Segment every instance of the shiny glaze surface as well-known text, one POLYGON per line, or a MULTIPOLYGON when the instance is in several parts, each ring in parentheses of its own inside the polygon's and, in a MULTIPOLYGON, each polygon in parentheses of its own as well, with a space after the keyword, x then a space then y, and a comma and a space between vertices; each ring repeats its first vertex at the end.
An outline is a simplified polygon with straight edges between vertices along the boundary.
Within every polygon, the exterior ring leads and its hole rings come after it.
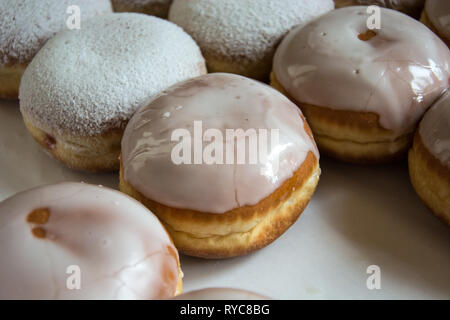
POLYGON ((450 39, 450 1, 446 0, 427 0, 425 7, 425 11, 428 17, 437 31, 448 39, 450 39))
POLYGON ((136 201, 114 190, 80 183, 63 183, 29 190, 18 194, 0 203, 0 299, 162 299, 172 297, 177 286, 178 278, 177 252, 165 230, 155 216, 136 201), (67 283, 71 284, 76 271, 71 271, 69 266, 79 266, 80 289, 68 289, 67 283))
MULTIPOLYGON (((294 173, 303 162, 310 150, 318 157, 316 146, 305 130, 300 112, 296 106, 274 89, 256 81, 236 75, 216 73, 195 78, 173 86, 140 110, 134 115, 127 127, 122 142, 122 158, 125 180, 146 197, 168 206, 213 213, 222 213, 246 205, 253 205, 269 195, 294 173), (175 164, 172 160, 172 150, 179 141, 171 141, 172 132, 177 129, 185 129, 192 139, 191 163, 195 162, 194 143, 203 143, 203 148, 196 150, 205 150, 212 142, 206 142, 204 135, 194 135, 194 121, 201 121, 203 134, 209 129, 216 129, 222 133, 224 155, 222 159, 226 158, 226 148, 233 150, 233 141, 225 139, 227 129, 268 129, 267 157, 260 157, 255 165, 247 161, 239 165, 235 159, 232 163, 216 164, 175 164), (271 129, 278 129, 279 135, 278 143, 272 143, 270 139, 271 129)), ((243 137, 237 137, 235 148, 243 137)), ((247 147, 246 160, 249 154, 247 147)))

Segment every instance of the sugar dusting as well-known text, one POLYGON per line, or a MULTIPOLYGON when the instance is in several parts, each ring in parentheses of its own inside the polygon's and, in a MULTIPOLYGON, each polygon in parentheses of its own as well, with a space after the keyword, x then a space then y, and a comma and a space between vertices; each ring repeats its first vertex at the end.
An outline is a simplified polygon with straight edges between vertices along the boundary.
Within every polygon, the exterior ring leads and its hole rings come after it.
POLYGON ((113 128, 123 127, 135 110, 153 96, 174 83, 205 73, 204 60, 198 47, 189 35, 173 23, 155 17, 134 13, 116 13, 102 16, 86 22, 81 30, 63 31, 50 40, 36 56, 25 72, 22 81, 19 94, 21 111, 43 129, 51 132, 89 136, 100 134, 113 128))
POLYGON ((49 38, 65 27, 68 16, 66 12, 68 6, 77 5, 81 8, 81 17, 82 21, 96 15, 108 13, 112 11, 111 5, 109 0, 16 0, 0 0, 0 65, 7 65, 16 63, 23 64, 28 63, 49 38))

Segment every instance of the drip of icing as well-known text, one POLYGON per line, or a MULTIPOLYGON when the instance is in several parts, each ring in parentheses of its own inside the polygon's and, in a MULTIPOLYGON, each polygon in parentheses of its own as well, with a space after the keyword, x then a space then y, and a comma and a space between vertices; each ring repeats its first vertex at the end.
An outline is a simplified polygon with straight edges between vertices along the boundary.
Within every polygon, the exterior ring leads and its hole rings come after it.
POLYGON ((36 56, 25 71, 21 82, 19 98, 22 112, 30 118, 42 129, 50 133, 89 136, 100 134, 114 128, 122 128, 137 108, 150 98, 174 83, 206 73, 206 68, 200 50, 190 36, 173 23, 147 15, 131 13, 116 13, 99 17, 85 22, 82 29, 62 31, 50 40, 36 56))
POLYGON ((405 15, 389 9, 381 8, 382 23, 380 30, 375 30, 375 35, 362 40, 360 36, 367 33, 367 18, 366 7, 358 6, 336 10, 318 19, 304 27, 293 30, 284 39, 277 50, 274 61, 274 72, 277 79, 292 97, 299 102, 343 110, 350 110, 377 113, 382 126, 400 134, 412 130, 425 111, 448 86, 450 62, 450 52, 443 42, 424 25, 405 15))
POLYGON ((49 39, 62 29, 66 27, 66 21, 70 15, 66 12, 69 6, 76 5, 80 7, 81 13, 81 23, 91 17, 98 15, 112 12, 111 4, 109 0, 16 0, 0 0, 0 65, 6 65, 15 63, 22 64, 28 63, 44 44, 49 39))
MULTIPOLYGON (((222 213, 244 205, 253 205, 268 196, 296 171, 303 162, 309 152, 313 152, 318 160, 318 153, 314 142, 306 132, 298 108, 279 92, 263 84, 237 75, 214 73, 189 80, 171 87, 145 107, 141 108, 131 119, 125 131, 122 141, 122 157, 125 180, 146 197, 168 206, 213 213, 222 213), (201 159, 202 153, 211 142, 206 142, 204 136, 195 135, 195 121, 202 121, 202 133, 206 134, 207 129, 218 129, 226 138, 226 129, 266 129, 268 137, 266 157, 261 157, 252 165, 248 159, 249 147, 245 149, 247 160, 244 164, 237 164, 236 158, 230 164, 175 164, 172 159, 172 152, 179 141, 170 141, 175 129, 186 129, 192 139, 190 150, 195 150, 193 145, 203 139, 203 147, 198 155, 201 159), (279 140, 272 143, 270 133, 272 129, 279 130, 279 140), (170 117, 162 116, 169 113, 170 117)), ((222 160, 226 163, 226 146, 233 150, 231 141, 224 139, 222 160)), ((188 161, 194 162, 194 151, 188 161)))
POLYGON ((419 130, 420 135, 425 146, 430 152, 434 156, 441 161, 442 164, 450 168, 450 92, 446 92, 426 113, 420 125, 419 130))
POLYGON ((439 33, 444 36, 448 39, 450 39, 450 1, 446 0, 447 1, 439 0, 427 0, 425 6, 425 11, 428 17, 432 23, 439 33))
POLYGON ((178 275, 177 252, 164 229, 156 217, 138 202, 117 191, 85 184, 73 183, 64 183, 33 189, 16 195, 0 203, 0 251, 2 255, 0 262, 0 299, 163 299, 172 297, 177 287, 178 275), (78 266, 80 273, 80 289, 69 289, 66 285, 75 271, 69 266, 78 266), (48 212, 48 220, 26 219, 32 211, 43 208, 48 212))
POLYGON ((275 47, 286 33, 295 26, 304 24, 335 8, 332 0, 229 0, 225 1, 193 0, 189 1, 181 0, 175 0, 170 8, 169 19, 179 25, 195 39, 205 53, 209 52, 213 56, 229 57, 245 64, 249 62, 260 61, 273 55, 275 47))

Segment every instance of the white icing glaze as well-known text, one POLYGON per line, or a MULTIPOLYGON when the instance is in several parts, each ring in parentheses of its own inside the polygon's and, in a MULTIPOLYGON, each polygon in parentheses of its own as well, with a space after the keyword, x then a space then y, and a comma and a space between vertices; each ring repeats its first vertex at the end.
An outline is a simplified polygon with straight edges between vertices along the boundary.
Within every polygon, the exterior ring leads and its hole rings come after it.
POLYGON ((276 46, 284 35, 294 26, 304 24, 334 8, 333 0, 229 0, 225 1, 195 0, 188 1, 182 0, 174 0, 169 13, 169 19, 182 27, 195 39, 202 49, 216 55, 229 57, 243 63, 258 61, 272 57, 276 46))
POLYGON ((356 6, 336 10, 320 18, 301 29, 295 29, 288 34, 277 49, 274 60, 274 73, 279 82, 296 101, 343 110, 350 110, 375 113, 380 116, 379 121, 384 128, 392 130, 400 135, 407 131, 413 130, 414 126, 426 110, 444 91, 448 87, 450 52, 445 44, 425 26, 417 21, 401 13, 389 9, 381 8, 381 29, 376 31, 377 35, 367 41, 359 40, 358 35, 367 32, 367 18, 366 7, 356 6))
POLYGON ((208 289, 203 289, 191 291, 178 296, 173 299, 178 300, 267 300, 270 298, 245 290, 230 288, 206 288, 208 289))
POLYGON ((69 6, 74 5, 78 5, 81 10, 81 22, 93 16, 112 12, 110 0, 15 0, 0 0, 0 65, 5 65, 15 63, 23 64, 28 63, 48 39, 66 26, 66 21, 69 16, 66 11, 69 6))
POLYGON ((204 60, 198 47, 189 35, 176 25, 165 20, 143 14, 129 13, 115 13, 101 16, 86 22, 80 30, 69 30, 61 32, 49 41, 30 63, 23 76, 19 94, 21 111, 34 121, 36 125, 49 133, 60 133, 87 136, 100 134, 112 128, 123 127, 137 108, 150 98, 174 83, 203 74, 206 70, 204 60))
POLYGON ((428 17, 434 26, 440 34, 444 36, 448 39, 450 39, 450 1, 446 0, 427 0, 425 6, 425 11, 428 17))
POLYGON ((450 92, 447 91, 426 113, 420 125, 419 130, 420 135, 425 146, 430 152, 434 156, 442 162, 446 166, 450 168, 450 92))
MULTIPOLYGON (((222 213, 246 205, 253 205, 268 196, 296 171, 303 162, 310 150, 319 158, 314 141, 307 135, 301 119, 299 109, 285 97, 275 90, 263 84, 241 76, 222 73, 213 73, 183 82, 171 87, 145 107, 141 108, 131 119, 125 131, 122 141, 122 157, 125 180, 146 197, 172 207, 215 213, 222 213), (171 153, 178 141, 171 142, 171 134, 175 129, 186 128, 194 138, 194 121, 202 121, 203 133, 210 128, 219 129, 225 138, 225 129, 279 129, 279 142, 268 146, 268 158, 260 158, 257 164, 250 164, 248 160, 243 164, 205 164, 183 164, 177 165, 172 162, 171 153), (275 170, 275 162, 278 158, 278 171, 275 170)), ((203 147, 211 143, 204 141, 203 147)))
POLYGON ((63 183, 29 190, 18 194, 0 203, 0 299, 161 299, 173 297, 179 277, 178 273, 177 252, 169 237, 155 216, 138 202, 115 190, 79 183, 63 183), (65 272, 70 265, 79 265, 81 272, 81 290, 68 290, 65 283, 70 275, 65 272), (26 221, 28 216, 34 209, 49 209, 49 220, 44 224, 37 224, 26 221), (31 231, 35 227, 40 227, 46 230, 45 238, 39 238, 33 235, 31 231))

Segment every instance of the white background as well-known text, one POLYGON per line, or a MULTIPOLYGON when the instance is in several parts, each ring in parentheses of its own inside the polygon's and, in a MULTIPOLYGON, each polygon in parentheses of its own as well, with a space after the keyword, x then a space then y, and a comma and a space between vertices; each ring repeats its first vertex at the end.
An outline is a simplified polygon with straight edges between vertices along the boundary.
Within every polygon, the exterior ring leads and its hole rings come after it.
MULTIPOLYGON (((250 290, 277 299, 361 299, 366 298, 411 299, 450 298, 450 229, 431 214, 418 199, 409 181, 406 161, 395 165, 379 166, 358 166, 345 164, 323 158, 321 162, 322 174, 317 191, 309 205, 295 225, 273 244, 255 253, 242 257, 226 260, 206 260, 182 256, 181 261, 184 274, 184 291, 208 287, 234 287, 250 290), (366 268, 373 264, 381 267, 381 290, 368 290, 366 286, 366 268)), ((82 181, 117 188, 118 174, 85 174, 68 169, 51 158, 36 144, 24 127, 17 102, 0 101, 0 200, 32 187, 63 181, 82 181)))

